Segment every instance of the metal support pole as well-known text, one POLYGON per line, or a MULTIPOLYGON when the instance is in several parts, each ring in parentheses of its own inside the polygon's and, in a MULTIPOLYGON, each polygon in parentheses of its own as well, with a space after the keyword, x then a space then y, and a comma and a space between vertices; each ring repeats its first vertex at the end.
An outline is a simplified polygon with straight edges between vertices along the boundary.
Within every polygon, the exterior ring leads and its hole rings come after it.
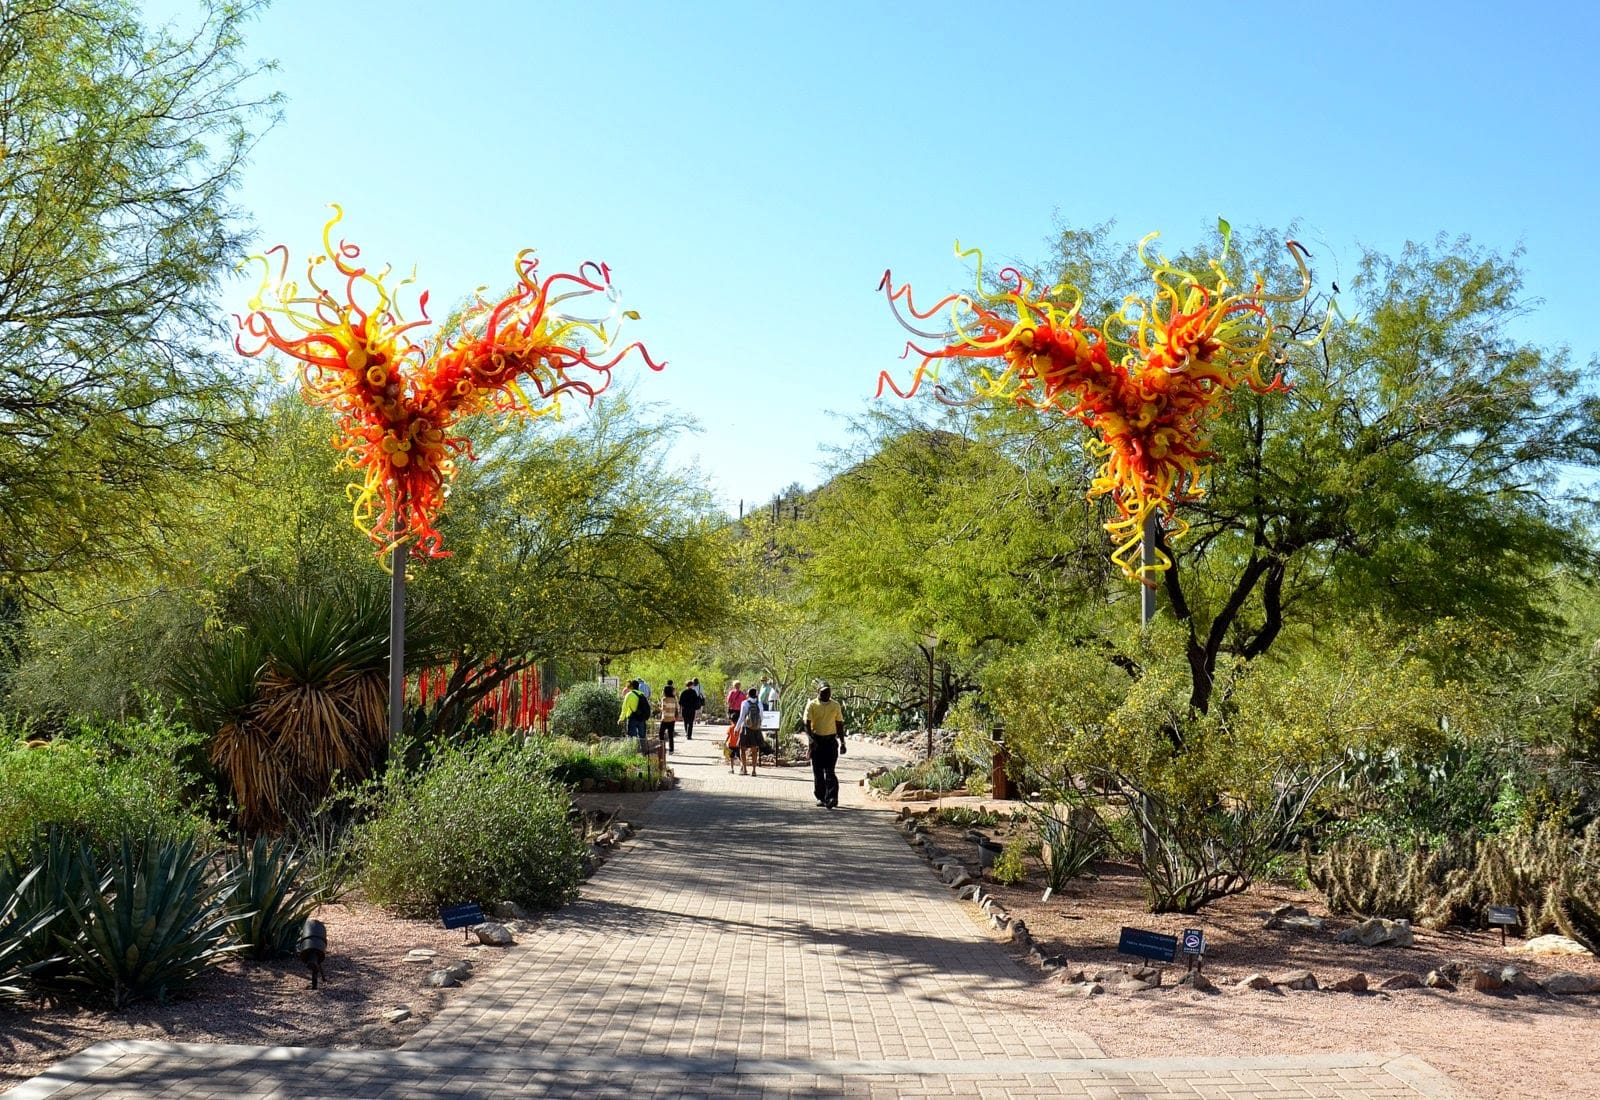
POLYGON ((403 541, 396 544, 391 551, 391 594, 389 684, 389 733, 392 740, 403 731, 405 676, 404 651, 405 623, 405 575, 408 556, 408 545, 403 541))
POLYGON ((1149 570, 1157 563, 1156 550, 1156 539, 1158 532, 1158 514, 1153 508, 1148 514, 1144 522, 1141 545, 1141 563, 1146 569, 1141 575, 1141 626, 1148 626, 1156 614, 1156 602, 1157 592, 1150 580, 1153 575, 1149 570))
POLYGON ((935 688, 934 679, 934 657, 933 648, 931 645, 928 649, 928 665, 929 671, 927 717, 927 758, 931 761, 934 754, 934 692, 935 688))

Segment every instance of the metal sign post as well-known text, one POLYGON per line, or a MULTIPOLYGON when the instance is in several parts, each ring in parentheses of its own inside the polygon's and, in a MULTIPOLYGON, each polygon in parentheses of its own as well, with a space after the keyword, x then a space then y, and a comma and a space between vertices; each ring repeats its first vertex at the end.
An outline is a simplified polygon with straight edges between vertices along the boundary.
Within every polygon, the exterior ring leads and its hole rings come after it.
POLYGON ((402 541, 396 543, 391 552, 391 590, 389 688, 389 733, 391 741, 402 734, 404 723, 405 659, 404 646, 406 609, 405 604, 405 577, 408 554, 408 545, 402 541))

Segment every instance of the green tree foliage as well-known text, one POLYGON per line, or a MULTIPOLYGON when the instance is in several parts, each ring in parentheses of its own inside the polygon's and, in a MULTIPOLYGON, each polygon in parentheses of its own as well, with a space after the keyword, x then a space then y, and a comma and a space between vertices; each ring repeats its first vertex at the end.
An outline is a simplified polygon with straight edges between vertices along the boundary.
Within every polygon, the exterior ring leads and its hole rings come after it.
POLYGON ((134 563, 178 541, 192 515, 171 506, 191 478, 213 466, 216 441, 246 428, 245 396, 220 345, 213 295, 219 276, 238 255, 244 223, 228 200, 257 123, 271 105, 251 91, 257 71, 241 58, 241 32, 256 5, 208 2, 194 31, 145 30, 125 0, 89 0, 73 4, 25 2, 0 5, 0 516, 0 585, 36 598, 47 580, 64 570, 134 563))

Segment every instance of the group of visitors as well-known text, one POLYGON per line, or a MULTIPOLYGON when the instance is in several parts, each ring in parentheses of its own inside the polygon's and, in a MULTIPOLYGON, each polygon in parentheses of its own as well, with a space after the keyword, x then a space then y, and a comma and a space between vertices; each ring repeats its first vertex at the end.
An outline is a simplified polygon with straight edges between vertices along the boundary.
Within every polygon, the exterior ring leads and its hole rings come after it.
MULTIPOLYGON (((645 752, 648 721, 654 716, 659 720, 658 733, 670 753, 675 752, 676 724, 682 720, 686 739, 692 740, 695 719, 706 707, 706 698, 698 678, 690 678, 680 693, 670 678, 663 687, 659 707, 651 707, 649 684, 641 679, 629 679, 620 712, 630 738, 636 738, 645 752)), ((836 770, 838 757, 846 751, 844 719, 840 703, 832 698, 831 686, 822 682, 815 698, 806 703, 800 727, 809 741, 817 806, 830 809, 838 806, 839 786, 836 770)), ((726 753, 730 775, 737 759, 741 774, 755 776, 761 752, 765 746, 762 714, 778 710, 779 688, 765 676, 758 687, 747 694, 740 679, 733 681, 725 700, 730 723, 726 753)))
POLYGON ((640 740, 641 752, 646 751, 647 723, 654 715, 658 720, 657 736, 665 742, 669 753, 675 752, 675 739, 678 722, 682 721, 686 738, 692 740, 696 716, 705 708, 706 699, 697 678, 691 678, 679 692, 670 678, 663 687, 659 707, 651 707, 649 683, 642 679, 629 679, 621 704, 621 721, 625 723, 628 737, 640 740))

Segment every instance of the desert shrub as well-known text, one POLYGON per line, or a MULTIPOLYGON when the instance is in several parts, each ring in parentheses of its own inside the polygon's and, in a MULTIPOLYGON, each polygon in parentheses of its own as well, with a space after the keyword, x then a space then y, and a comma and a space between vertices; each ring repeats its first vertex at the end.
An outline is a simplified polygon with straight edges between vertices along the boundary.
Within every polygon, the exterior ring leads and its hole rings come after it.
POLYGON ((319 887, 306 860, 288 839, 259 836, 248 846, 242 846, 227 860, 226 873, 235 885, 231 906, 242 914, 230 927, 229 932, 254 959, 267 960, 293 953, 303 924, 318 906, 319 887))
POLYGON ((550 730, 553 735, 578 740, 593 740, 615 737, 618 731, 621 706, 619 694, 602 683, 585 682, 577 684, 561 692, 550 711, 550 730))
POLYGON ((41 865, 36 865, 15 879, 0 870, 0 997, 14 997, 23 992, 23 979, 35 969, 52 960, 48 956, 42 959, 29 959, 29 946, 63 910, 38 906, 33 885, 46 869, 41 865))
POLYGON ((492 738, 463 745, 441 747, 418 774, 391 770, 378 792, 378 812, 362 827, 363 881, 370 896, 379 903, 409 915, 430 915, 437 906, 471 900, 486 904, 509 899, 526 905, 554 907, 574 896, 581 876, 583 846, 568 822, 568 795, 552 777, 550 760, 538 741, 492 738))
POLYGON ((1014 836, 1008 841, 994 862, 991 873, 996 882, 1009 885, 1021 883, 1026 879, 1025 857, 1028 849, 1028 841, 1020 834, 1014 836))
POLYGON ((157 717, 82 727, 42 744, 16 741, 0 749, 0 856, 23 857, 53 829, 89 843, 98 853, 110 854, 122 835, 208 836, 210 825, 189 807, 199 781, 187 763, 203 739, 189 728, 157 717))
POLYGON ((954 766, 942 759, 897 766, 869 780, 869 785, 881 791, 888 792, 903 783, 910 783, 913 788, 937 791, 955 791, 964 789, 964 778, 954 766))
POLYGON ((87 843, 58 829, 52 829, 22 857, 0 857, 0 897, 13 893, 19 896, 12 933, 19 940, 10 958, 16 973, 26 973, 32 986, 59 990, 70 970, 61 942, 77 935, 70 908, 85 909, 91 897, 106 888, 108 880, 100 865, 102 860, 87 843), (35 923, 32 917, 47 914, 43 923, 35 923))
POLYGON ((228 927, 241 915, 229 904, 236 885, 230 876, 209 876, 209 854, 192 838, 178 839, 152 835, 141 841, 124 836, 102 872, 86 864, 80 867, 83 901, 68 899, 69 937, 60 938, 70 968, 69 981, 119 1009, 135 1001, 153 998, 161 1001, 237 948, 228 938, 228 927))

